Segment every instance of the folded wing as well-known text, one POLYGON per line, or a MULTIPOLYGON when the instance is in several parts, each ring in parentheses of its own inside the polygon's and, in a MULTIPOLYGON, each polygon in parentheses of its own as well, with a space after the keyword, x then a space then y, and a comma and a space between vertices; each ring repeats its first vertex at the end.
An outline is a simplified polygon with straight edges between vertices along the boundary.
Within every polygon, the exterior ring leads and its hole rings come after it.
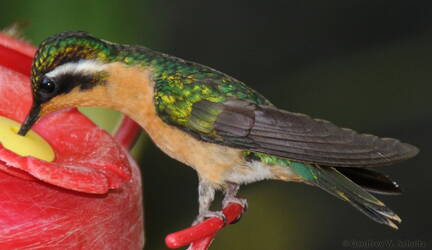
POLYGON ((412 157, 418 153, 418 149, 411 145, 389 138, 380 138, 376 136, 365 134, 360 134, 352 130, 338 127, 328 121, 311 118, 305 115, 277 109, 273 107, 259 105, 243 100, 233 99, 220 104, 207 101, 201 101, 194 104, 189 122, 190 128, 204 140, 224 144, 230 146, 287 158, 298 161, 328 166, 353 167, 362 167, 388 165, 412 157))

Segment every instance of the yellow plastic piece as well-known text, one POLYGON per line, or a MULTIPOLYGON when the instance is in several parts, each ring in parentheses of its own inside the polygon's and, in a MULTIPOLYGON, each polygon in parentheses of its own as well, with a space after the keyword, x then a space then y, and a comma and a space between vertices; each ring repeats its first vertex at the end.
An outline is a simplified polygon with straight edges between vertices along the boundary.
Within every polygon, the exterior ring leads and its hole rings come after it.
POLYGON ((4 147, 13 152, 21 156, 32 156, 36 158, 50 162, 54 160, 55 156, 54 152, 50 145, 40 136, 31 130, 27 134, 26 136, 21 136, 17 134, 20 127, 20 124, 10 119, 0 116, 0 142, 4 147))

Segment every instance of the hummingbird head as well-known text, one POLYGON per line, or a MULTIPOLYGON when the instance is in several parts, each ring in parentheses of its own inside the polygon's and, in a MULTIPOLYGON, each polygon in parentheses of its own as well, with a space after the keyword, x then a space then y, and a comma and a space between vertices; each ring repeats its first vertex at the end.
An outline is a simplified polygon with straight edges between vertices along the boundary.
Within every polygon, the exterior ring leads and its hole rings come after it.
POLYGON ((113 54, 113 46, 107 42, 92 36, 85 32, 63 32, 50 37, 41 43, 33 60, 31 76, 31 81, 33 97, 33 105, 27 117, 19 130, 19 135, 25 135, 28 131, 41 115, 57 110, 68 107, 76 106, 81 102, 85 95, 81 95, 76 93, 84 92, 104 83, 106 74, 105 66, 113 54))

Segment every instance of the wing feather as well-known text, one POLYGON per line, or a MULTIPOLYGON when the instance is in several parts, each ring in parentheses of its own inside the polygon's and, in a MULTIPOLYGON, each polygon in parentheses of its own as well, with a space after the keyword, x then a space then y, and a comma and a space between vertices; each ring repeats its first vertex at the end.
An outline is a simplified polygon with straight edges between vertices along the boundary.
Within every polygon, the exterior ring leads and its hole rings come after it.
POLYGON ((201 134, 204 140, 223 144, 256 152, 265 153, 298 161, 322 165, 345 167, 361 167, 387 165, 412 157, 418 153, 418 149, 411 145, 389 138, 381 138, 367 134, 360 134, 352 130, 338 127, 328 121, 311 118, 305 115, 277 109, 273 107, 259 105, 243 100, 234 99, 221 103, 214 103, 207 101, 202 101, 194 104, 190 124, 193 130, 198 120, 205 118, 208 129, 204 130, 200 124, 197 128, 198 132, 204 132, 209 130, 209 124, 213 123, 211 128, 215 135, 210 137, 208 133, 201 134), (211 113, 205 110, 214 110, 211 113))

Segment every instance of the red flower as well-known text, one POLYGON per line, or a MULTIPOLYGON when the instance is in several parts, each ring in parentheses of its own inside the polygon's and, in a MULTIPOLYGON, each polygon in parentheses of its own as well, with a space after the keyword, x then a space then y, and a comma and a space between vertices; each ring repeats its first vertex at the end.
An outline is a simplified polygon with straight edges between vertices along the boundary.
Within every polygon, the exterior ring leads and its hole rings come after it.
MULTIPOLYGON (((136 164, 121 145, 107 133, 98 127, 76 109, 70 109, 46 115, 32 129, 47 141, 53 149, 55 157, 51 163, 31 156, 21 156, 22 152, 13 152, 0 144, 0 249, 26 249, 31 248, 56 249, 143 249, 143 222, 140 173, 136 164)), ((5 117, 21 123, 30 108, 32 99, 29 78, 31 59, 35 50, 32 46, 0 33, 0 117, 5 117)), ((130 145, 130 138, 137 130, 137 126, 126 123, 117 135, 124 147, 130 145)), ((0 141, 6 146, 6 142, 0 133, 0 141)))

